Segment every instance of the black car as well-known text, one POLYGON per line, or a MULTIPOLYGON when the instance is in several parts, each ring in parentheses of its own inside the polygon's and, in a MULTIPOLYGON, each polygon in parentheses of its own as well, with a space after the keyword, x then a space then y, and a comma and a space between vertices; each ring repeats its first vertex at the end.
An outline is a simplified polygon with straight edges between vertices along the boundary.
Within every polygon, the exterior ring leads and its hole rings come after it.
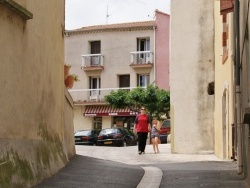
POLYGON ((97 145, 97 138, 100 131, 101 130, 81 130, 74 133, 75 140, 75 144, 92 145, 97 145))
POLYGON ((100 146, 106 145, 107 146, 128 146, 137 145, 137 139, 135 135, 129 130, 125 128, 118 127, 115 127, 111 128, 107 128, 102 130, 99 134, 97 142, 97 145, 100 146))

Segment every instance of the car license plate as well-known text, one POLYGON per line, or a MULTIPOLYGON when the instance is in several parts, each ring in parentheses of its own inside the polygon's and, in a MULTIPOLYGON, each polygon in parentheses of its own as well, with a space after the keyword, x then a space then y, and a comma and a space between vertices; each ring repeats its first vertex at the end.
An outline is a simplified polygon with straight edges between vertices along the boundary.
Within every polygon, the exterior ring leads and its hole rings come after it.
POLYGON ((103 143, 105 144, 112 144, 112 141, 107 141, 105 142, 103 143))
POLYGON ((75 140, 81 140, 81 138, 75 138, 75 140))

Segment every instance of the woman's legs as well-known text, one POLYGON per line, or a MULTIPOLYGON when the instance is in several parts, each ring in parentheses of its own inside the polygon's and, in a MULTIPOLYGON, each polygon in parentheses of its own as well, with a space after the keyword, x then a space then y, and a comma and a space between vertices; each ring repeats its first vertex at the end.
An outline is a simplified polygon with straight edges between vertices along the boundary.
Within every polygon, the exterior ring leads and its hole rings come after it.
POLYGON ((147 132, 143 132, 142 135, 142 143, 143 141, 142 146, 142 152, 145 152, 146 144, 148 133, 147 132))
POLYGON ((159 140, 159 137, 155 137, 155 142, 154 140, 155 143, 155 147, 158 154, 159 152, 158 144, 159 140))
POLYGON ((147 138, 148 133, 146 132, 139 132, 137 133, 138 137, 138 151, 140 155, 142 152, 145 152, 145 150, 147 138))
POLYGON ((155 142, 155 138, 151 138, 151 142, 153 146, 154 153, 156 153, 155 142))
POLYGON ((143 137, 141 132, 139 132, 137 133, 138 137, 138 151, 140 155, 142 151, 142 149, 143 137))

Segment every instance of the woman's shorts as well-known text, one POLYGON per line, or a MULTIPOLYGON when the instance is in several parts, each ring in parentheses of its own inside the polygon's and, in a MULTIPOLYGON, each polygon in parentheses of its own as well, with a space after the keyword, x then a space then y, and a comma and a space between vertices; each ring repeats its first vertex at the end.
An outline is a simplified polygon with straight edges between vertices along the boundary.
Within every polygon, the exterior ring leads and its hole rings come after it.
POLYGON ((158 137, 159 139, 159 133, 158 132, 156 133, 151 133, 151 138, 153 138, 158 137))

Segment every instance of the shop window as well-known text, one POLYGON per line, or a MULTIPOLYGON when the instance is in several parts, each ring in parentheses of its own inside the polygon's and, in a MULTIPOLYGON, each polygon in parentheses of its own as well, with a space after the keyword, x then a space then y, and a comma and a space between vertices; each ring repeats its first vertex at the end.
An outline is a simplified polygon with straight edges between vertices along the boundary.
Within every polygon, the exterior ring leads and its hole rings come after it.
POLYGON ((135 116, 118 116, 114 117, 114 127, 123 127, 129 129, 129 130, 133 130, 134 123, 135 119, 135 116))
POLYGON ((102 117, 94 117, 94 130, 101 130, 102 128, 102 117))

